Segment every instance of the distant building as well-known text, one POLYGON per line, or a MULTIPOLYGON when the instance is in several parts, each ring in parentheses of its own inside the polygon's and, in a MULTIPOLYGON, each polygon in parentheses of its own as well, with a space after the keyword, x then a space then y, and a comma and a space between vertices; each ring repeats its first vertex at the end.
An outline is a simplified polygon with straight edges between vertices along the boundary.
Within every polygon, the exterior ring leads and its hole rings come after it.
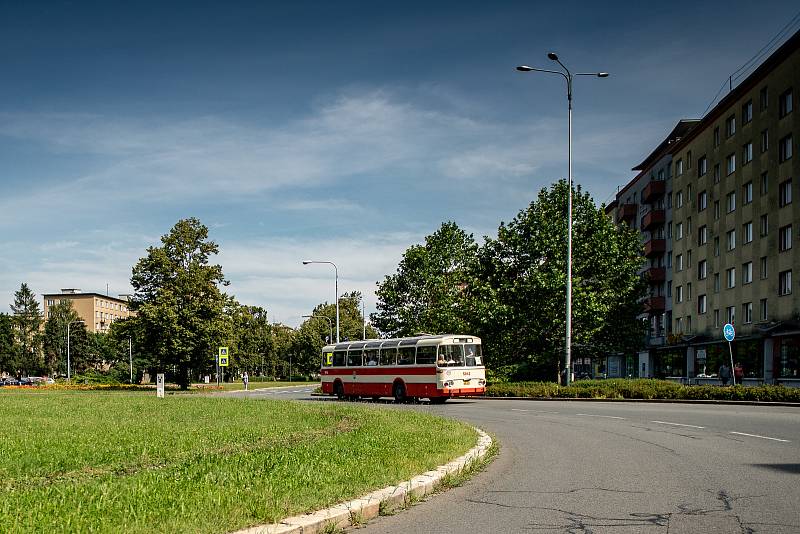
POLYGON ((45 321, 49 316, 49 309, 56 304, 68 300, 72 302, 72 306, 79 316, 85 323, 86 329, 91 332, 98 332, 103 333, 107 332, 113 322, 135 315, 129 308, 129 304, 127 300, 96 293, 83 293, 78 289, 61 289, 61 293, 43 295, 44 301, 44 315, 45 321))

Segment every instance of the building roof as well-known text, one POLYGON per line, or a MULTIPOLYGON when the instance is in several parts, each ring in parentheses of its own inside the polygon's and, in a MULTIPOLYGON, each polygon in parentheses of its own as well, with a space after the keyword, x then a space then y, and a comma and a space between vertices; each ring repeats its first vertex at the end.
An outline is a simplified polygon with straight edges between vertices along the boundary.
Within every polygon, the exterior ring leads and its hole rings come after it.
POLYGON ((639 164, 631 169, 635 171, 646 171, 656 162, 669 152, 669 148, 675 143, 685 136, 689 132, 702 120, 700 119, 681 119, 663 141, 639 164))
POLYGON ((746 78, 719 101, 715 107, 701 119, 700 123, 672 146, 670 152, 674 154, 683 148, 698 135, 711 125, 737 101, 751 90, 792 54, 800 48, 800 30, 791 37, 746 78))
POLYGON ((126 299, 123 299, 99 293, 91 292, 83 292, 81 293, 53 293, 43 294, 43 297, 48 298, 60 298, 62 299, 67 298, 90 297, 97 297, 122 303, 128 304, 130 302, 126 299))

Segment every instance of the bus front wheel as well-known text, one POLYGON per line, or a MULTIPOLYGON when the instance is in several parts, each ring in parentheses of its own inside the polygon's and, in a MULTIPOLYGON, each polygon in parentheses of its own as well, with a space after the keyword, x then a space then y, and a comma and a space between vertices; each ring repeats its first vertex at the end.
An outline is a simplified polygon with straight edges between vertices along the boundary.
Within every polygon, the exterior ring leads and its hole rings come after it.
POLYGON ((393 393, 394 399, 396 403, 402 403, 407 400, 405 387, 403 383, 398 382, 394 384, 393 393))
POLYGON ((336 382, 334 385, 334 393, 339 400, 342 400, 344 397, 344 390, 343 386, 341 382, 336 382))

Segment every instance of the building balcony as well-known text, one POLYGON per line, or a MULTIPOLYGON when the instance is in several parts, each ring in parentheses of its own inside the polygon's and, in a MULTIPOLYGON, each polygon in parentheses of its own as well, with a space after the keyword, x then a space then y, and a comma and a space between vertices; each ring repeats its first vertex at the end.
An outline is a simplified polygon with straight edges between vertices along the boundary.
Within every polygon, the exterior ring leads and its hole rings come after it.
POLYGON ((665 309, 666 304, 664 296, 652 296, 645 299, 644 304, 645 312, 651 314, 656 314, 663 313, 665 309))
POLYGON ((638 212, 638 208, 637 204, 629 204, 621 204, 618 210, 618 220, 628 222, 634 220, 638 212))
POLYGON ((660 283, 665 281, 666 277, 666 268, 662 267, 653 267, 644 271, 644 275, 650 283, 660 283))
POLYGON ((660 209, 658 210, 652 210, 644 216, 641 220, 641 228, 644 230, 649 230, 651 227, 664 224, 666 216, 665 210, 660 209))
POLYGON ((666 183, 662 180, 652 180, 648 184, 642 191, 641 198, 643 203, 650 203, 655 200, 656 200, 664 195, 666 190, 666 183))
POLYGON ((651 239, 645 243, 644 248, 645 256, 649 258, 663 254, 666 250, 666 239, 651 239))

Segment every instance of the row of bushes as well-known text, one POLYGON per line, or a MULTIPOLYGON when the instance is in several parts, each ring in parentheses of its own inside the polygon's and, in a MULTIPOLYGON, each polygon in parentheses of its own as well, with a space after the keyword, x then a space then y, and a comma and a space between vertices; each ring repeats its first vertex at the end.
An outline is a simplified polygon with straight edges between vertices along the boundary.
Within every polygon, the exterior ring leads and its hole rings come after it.
POLYGON ((755 386, 732 386, 696 385, 688 386, 669 381, 650 379, 609 379, 605 380, 582 380, 565 387, 552 382, 524 382, 491 384, 487 387, 486 396, 495 397, 585 398, 614 399, 662 399, 685 400, 727 400, 777 402, 800 402, 800 389, 769 385, 755 386))

